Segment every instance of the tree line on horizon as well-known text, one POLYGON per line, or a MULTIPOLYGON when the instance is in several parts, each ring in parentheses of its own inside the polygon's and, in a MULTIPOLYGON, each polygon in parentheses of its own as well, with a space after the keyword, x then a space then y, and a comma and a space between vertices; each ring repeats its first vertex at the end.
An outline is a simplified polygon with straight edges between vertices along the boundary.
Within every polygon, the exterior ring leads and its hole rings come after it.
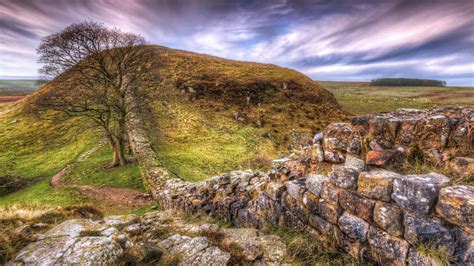
POLYGON ((422 79, 406 78, 381 78, 377 79, 373 79, 370 83, 370 86, 422 86, 439 87, 443 87, 447 86, 446 81, 438 80, 422 79))

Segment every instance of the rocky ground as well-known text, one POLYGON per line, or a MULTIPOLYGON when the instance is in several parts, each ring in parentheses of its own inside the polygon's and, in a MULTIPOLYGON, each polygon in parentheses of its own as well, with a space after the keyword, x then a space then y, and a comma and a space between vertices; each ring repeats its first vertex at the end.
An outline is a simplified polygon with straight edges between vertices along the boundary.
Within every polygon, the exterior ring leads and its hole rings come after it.
POLYGON ((64 222, 44 233, 35 235, 36 240, 21 250, 7 265, 26 264, 56 265, 61 264, 97 265, 125 263, 140 264, 160 263, 165 264, 192 265, 226 265, 233 262, 263 265, 284 263, 287 257, 286 245, 276 235, 265 235, 254 229, 245 229, 225 228, 206 221, 189 221, 170 211, 148 213, 142 216, 129 215, 119 216, 109 216, 99 220, 87 219, 73 219, 64 222))

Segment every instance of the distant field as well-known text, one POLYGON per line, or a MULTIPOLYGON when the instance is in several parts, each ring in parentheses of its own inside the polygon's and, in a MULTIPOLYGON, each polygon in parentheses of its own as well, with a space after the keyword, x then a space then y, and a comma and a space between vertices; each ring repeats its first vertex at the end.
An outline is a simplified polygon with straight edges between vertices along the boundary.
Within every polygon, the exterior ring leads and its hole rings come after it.
MULTIPOLYGON (((36 80, 0 80, 0 96, 22 96, 30 94, 35 91, 38 87, 36 80)), ((0 102, 2 101, 0 98, 0 102)))
POLYGON ((448 107, 457 106, 474 107, 474 87, 387 87, 369 86, 369 82, 328 82, 324 81, 319 83, 333 93, 337 100, 345 110, 357 115, 379 112, 388 112, 396 110, 398 108, 417 108, 448 107))

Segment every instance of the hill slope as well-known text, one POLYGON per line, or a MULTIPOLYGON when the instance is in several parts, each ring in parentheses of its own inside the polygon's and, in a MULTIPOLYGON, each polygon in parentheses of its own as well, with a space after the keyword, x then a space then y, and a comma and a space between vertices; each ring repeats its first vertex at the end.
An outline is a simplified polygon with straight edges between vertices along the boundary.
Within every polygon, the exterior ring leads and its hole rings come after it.
MULTIPOLYGON (((153 101, 150 112, 145 119, 157 153, 167 167, 185 180, 199 180, 221 172, 241 167, 246 168, 255 168, 264 167, 270 158, 274 158, 279 151, 285 151, 289 145, 307 138, 332 121, 340 120, 344 115, 332 94, 307 77, 297 71, 272 65, 230 60, 158 46, 146 46, 146 54, 154 60, 153 73, 156 78, 149 88, 153 101)), ((57 148, 55 155, 61 155, 61 147, 68 148, 67 143, 61 146, 56 143, 58 138, 40 137, 40 135, 77 134, 89 126, 86 122, 77 123, 66 122, 68 126, 75 126, 78 130, 57 132, 58 125, 42 122, 20 111, 3 118, 3 128, 0 133, 0 146, 10 148, 0 148, 0 161, 19 161, 9 171, 32 178, 36 169, 25 169, 21 165, 31 157, 41 156, 45 149, 57 148), (27 130, 22 128, 26 124, 40 123, 43 127, 41 131, 35 131, 33 127, 27 130), (41 139, 41 143, 31 142, 26 150, 19 144, 27 139, 41 139), (38 143, 42 148, 40 153, 34 148, 38 143), (17 118, 20 123, 12 123, 17 118)), ((81 149, 57 159, 66 162, 97 141, 95 132, 85 135, 81 133, 80 144, 77 138, 62 138, 74 140, 74 145, 85 145, 81 149)), ((58 169, 59 165, 41 171, 48 176, 58 169)), ((19 104, 28 105, 34 104, 34 95, 19 104)), ((46 85, 38 91, 53 89, 46 85)), ((0 174, 8 170, 0 167, 0 174)))

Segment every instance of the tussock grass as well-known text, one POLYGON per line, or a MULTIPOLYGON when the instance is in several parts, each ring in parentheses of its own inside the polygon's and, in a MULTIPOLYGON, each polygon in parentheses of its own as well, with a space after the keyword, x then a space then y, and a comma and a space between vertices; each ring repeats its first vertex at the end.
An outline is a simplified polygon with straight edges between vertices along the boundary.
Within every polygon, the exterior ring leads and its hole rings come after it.
MULTIPOLYGON (((343 252, 338 251, 335 247, 329 247, 325 246, 320 242, 306 233, 294 229, 275 227, 270 227, 265 232, 269 234, 275 234, 281 237, 282 241, 287 245, 287 250, 293 263, 297 265, 355 265, 356 261, 349 255, 343 252)), ((334 244, 337 240, 333 240, 334 244)))
POLYGON ((438 248, 436 244, 432 243, 425 243, 419 242, 416 246, 417 251, 423 256, 425 256, 433 260, 438 264, 435 265, 441 265, 445 266, 450 265, 454 258, 445 255, 447 251, 446 248, 438 248))

